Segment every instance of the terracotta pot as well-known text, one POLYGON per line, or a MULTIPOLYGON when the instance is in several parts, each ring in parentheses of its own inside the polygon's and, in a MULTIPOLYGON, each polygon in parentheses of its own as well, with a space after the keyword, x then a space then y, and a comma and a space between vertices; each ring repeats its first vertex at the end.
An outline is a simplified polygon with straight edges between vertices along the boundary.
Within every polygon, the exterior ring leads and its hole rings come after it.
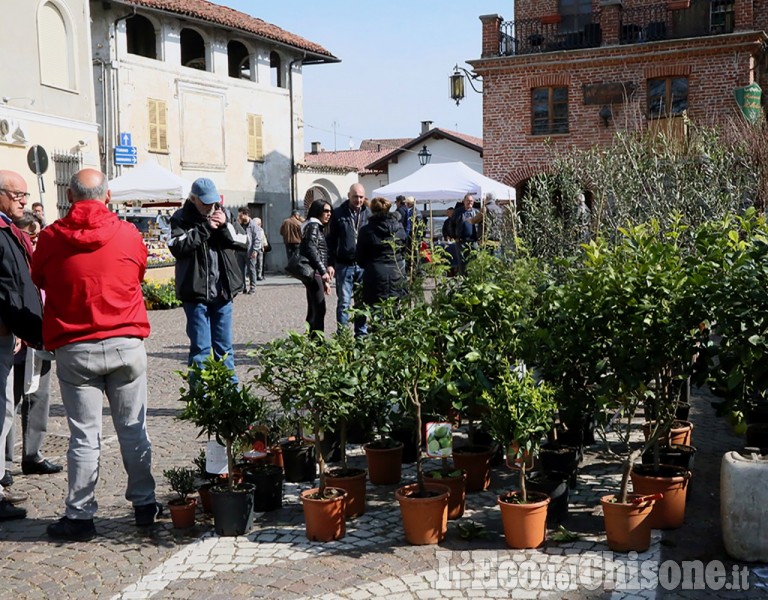
POLYGON ((377 485, 391 485, 399 483, 401 478, 403 444, 399 443, 398 445, 392 448, 372 448, 370 444, 365 444, 363 447, 367 457, 369 479, 372 484, 377 485))
POLYGON ((676 420, 673 425, 670 431, 669 444, 687 445, 691 445, 692 441, 692 437, 693 423, 686 421, 682 421, 676 420))
POLYGON ((520 492, 513 492, 497 497, 497 503, 500 508, 506 543, 510 547, 516 549, 536 548, 544 543, 546 536, 546 527, 547 509, 550 499, 546 494, 534 493, 528 493, 528 503, 506 502, 505 498, 519 498, 520 492))
MULTIPOLYGON (((681 467, 689 470, 693 470, 695 455, 697 451, 696 447, 687 445, 676 445, 672 446, 662 445, 659 449, 660 463, 663 464, 681 467)), ((653 447, 642 454, 642 464, 652 464, 654 460, 653 447)))
POLYGON ((195 515, 197 503, 196 499, 189 497, 186 501, 180 500, 173 500, 167 503, 171 514, 171 518, 174 528, 181 529, 185 529, 194 526, 195 522, 195 515))
POLYGON ((673 529, 681 526, 684 520, 686 499, 688 484, 691 475, 690 471, 678 467, 667 465, 660 465, 658 473, 654 471, 653 465, 635 465, 631 473, 633 490, 636 494, 647 495, 661 493, 663 498, 655 502, 648 521, 650 527, 660 529, 673 529))
POLYGON ((212 514, 212 507, 210 493, 210 489, 214 484, 209 482, 201 485, 198 489, 199 494, 202 508, 205 514, 212 514))
POLYGON ((425 474, 430 483, 434 483, 440 485, 444 485, 450 489, 450 495, 448 501, 448 520, 454 520, 459 518, 464 514, 466 495, 466 472, 462 471, 461 475, 448 477, 442 474, 438 480, 432 476, 432 473, 440 473, 440 471, 434 471, 425 474))
POLYGON ((305 518, 306 535, 309 540, 325 542, 340 539, 345 536, 345 515, 347 494, 344 490, 333 488, 326 488, 326 491, 336 489, 339 495, 333 498, 315 499, 308 497, 318 492, 318 488, 312 488, 301 493, 301 497, 305 518))
MULTIPOLYGON (((642 552, 650 548, 651 532, 651 527, 648 520, 654 505, 654 499, 645 499, 637 503, 624 503, 612 502, 614 495, 605 495, 600 500, 603 510, 608 548, 616 552, 627 552, 631 551, 642 552)), ((637 499, 643 497, 630 494, 629 499, 637 499)))
POLYGON ((406 540, 411 544, 416 545, 436 544, 444 539, 447 531, 448 500, 451 490, 446 486, 434 483, 425 483, 426 490, 436 493, 436 495, 428 498, 416 498, 411 496, 418 491, 418 484, 414 483, 402 487, 397 490, 395 496, 399 503, 406 540))
POLYGON ((485 446, 469 446, 471 447, 455 448, 453 454, 453 461, 456 468, 466 471, 466 492, 475 492, 484 490, 488 488, 490 484, 490 464, 494 451, 491 447, 485 446))
POLYGON ((359 516, 365 514, 366 504, 366 479, 367 475, 365 469, 348 469, 347 471, 357 471, 357 474, 334 475, 334 471, 341 471, 341 469, 332 469, 326 476, 327 485, 336 488, 347 491, 346 513, 345 514, 346 518, 359 516))

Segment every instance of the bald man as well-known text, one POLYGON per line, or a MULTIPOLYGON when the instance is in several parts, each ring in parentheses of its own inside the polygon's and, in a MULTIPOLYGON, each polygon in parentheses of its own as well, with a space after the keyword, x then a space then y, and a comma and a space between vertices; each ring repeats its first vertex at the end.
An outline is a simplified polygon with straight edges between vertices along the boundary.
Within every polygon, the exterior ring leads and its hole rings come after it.
MULTIPOLYGON (((34 347, 40 347, 42 343, 42 308, 40 296, 30 277, 30 264, 32 249, 30 239, 13 224, 13 220, 21 217, 29 197, 25 180, 17 172, 2 170, 0 174, 0 393, 4 394, 0 399, 0 449, 5 449, 6 439, 14 417, 13 380, 13 355, 21 348, 21 340, 34 347)), ((20 519, 26 517, 26 511, 12 504, 26 500, 26 495, 13 493, 9 488, 13 478, 5 472, 4 455, 0 460, 0 520, 20 519)))
MULTIPOLYGON (((349 323, 348 311, 351 305, 355 286, 362 284, 363 270, 356 262, 356 249, 359 230, 369 222, 370 210, 365 204, 365 188, 359 184, 353 184, 349 190, 347 200, 334 210, 329 225, 329 233, 327 238, 329 273, 336 278, 337 310, 337 326, 340 330, 349 323)), ((355 336, 367 334, 365 317, 357 316, 354 322, 355 336)))
POLYGON ((135 226, 119 219, 107 207, 110 195, 104 174, 94 169, 83 169, 71 178, 67 194, 71 206, 67 216, 56 221, 41 231, 32 264, 33 281, 46 293, 43 336, 46 349, 55 351, 62 400, 70 431, 69 449, 67 454, 68 484, 65 517, 47 527, 48 536, 56 540, 85 541, 96 535, 93 518, 97 509, 95 489, 98 480, 103 397, 106 393, 128 480, 125 496, 133 505, 136 525, 151 526, 162 510, 155 498, 155 482, 151 473, 152 449, 146 427, 147 392, 145 338, 151 333, 141 288, 147 262, 147 251, 141 235, 135 226))

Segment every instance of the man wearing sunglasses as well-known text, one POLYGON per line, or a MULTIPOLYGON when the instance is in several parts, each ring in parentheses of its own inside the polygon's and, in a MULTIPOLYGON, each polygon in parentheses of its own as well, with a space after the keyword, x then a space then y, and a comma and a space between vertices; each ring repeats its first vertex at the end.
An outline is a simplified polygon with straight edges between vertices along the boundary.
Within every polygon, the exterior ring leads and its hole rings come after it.
MULTIPOLYGON (((13 354, 20 349, 20 340, 24 340, 28 345, 38 348, 42 346, 42 307, 40 295, 32 281, 30 271, 32 248, 29 239, 13 224, 13 220, 22 217, 29 196, 26 183, 22 176, 16 172, 2 170, 0 174, 0 392, 4 394, 0 399, 0 449, 4 449, 14 414, 13 383, 13 354)), ((4 456, 0 463, 0 480, 5 482, 5 487, 0 482, 0 520, 20 519, 26 517, 26 511, 12 504, 26 499, 24 495, 12 493, 7 486, 12 478, 6 477, 4 456)))

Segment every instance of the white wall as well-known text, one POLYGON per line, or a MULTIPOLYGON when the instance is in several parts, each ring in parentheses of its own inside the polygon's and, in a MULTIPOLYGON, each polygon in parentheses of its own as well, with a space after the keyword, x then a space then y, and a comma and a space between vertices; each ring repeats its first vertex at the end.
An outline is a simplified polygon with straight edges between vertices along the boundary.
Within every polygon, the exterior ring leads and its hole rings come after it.
MULTIPOLYGON (((429 151, 432 155, 430 162, 432 164, 461 161, 474 170, 483 173, 482 159, 478 152, 446 139, 436 140, 432 139, 425 142, 429 151)), ((403 152, 398 155, 398 163, 389 163, 389 183, 395 182, 417 171, 420 167, 417 154, 422 148, 421 146, 412 148, 410 152, 403 152)))
MULTIPOLYGON (((62 62, 72 69, 71 86, 52 85, 43 81, 44 72, 41 68, 38 21, 43 1, 19 0, 2 0, 3 14, 12 18, 7 19, 0 40, 0 55, 6 58, 5 66, 0 71, 0 98, 7 97, 8 101, 0 101, 0 120, 8 121, 13 132, 20 126, 26 141, 20 141, 11 135, 0 137, 0 164, 2 168, 17 171, 25 177, 32 196, 30 202, 40 200, 37 179, 27 165, 27 154, 31 145, 41 145, 50 156, 54 150, 70 152, 82 150, 84 166, 99 168, 98 143, 98 126, 95 118, 89 22, 89 2, 85 0, 50 0, 62 16, 67 29, 66 48, 68 55, 62 62)), ((56 217, 56 198, 55 171, 52 161, 43 178, 45 193, 43 197, 46 214, 49 221, 56 217)))

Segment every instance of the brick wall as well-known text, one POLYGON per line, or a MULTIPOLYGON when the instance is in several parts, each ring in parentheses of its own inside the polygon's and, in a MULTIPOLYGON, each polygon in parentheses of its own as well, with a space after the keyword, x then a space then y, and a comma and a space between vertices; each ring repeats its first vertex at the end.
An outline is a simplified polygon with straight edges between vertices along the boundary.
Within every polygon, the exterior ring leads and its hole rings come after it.
POLYGON ((644 128, 647 124, 646 79, 660 77, 685 76, 689 78, 689 116, 696 121, 710 123, 722 122, 739 110, 733 99, 733 89, 750 83, 751 50, 750 36, 744 34, 743 44, 702 44, 701 38, 675 42, 602 48, 598 59, 590 50, 552 53, 491 60, 475 64, 476 70, 484 76, 484 171, 486 175, 515 186, 532 174, 543 170, 548 162, 548 145, 558 151, 609 143, 615 130, 644 128), (548 136, 531 135, 531 88, 552 85, 566 85, 569 89, 569 134, 548 136), (636 91, 628 103, 612 104, 613 122, 606 128, 599 115, 602 105, 585 105, 583 101, 583 85, 614 83, 635 83, 636 91), (493 70, 482 67, 494 63, 493 70))

